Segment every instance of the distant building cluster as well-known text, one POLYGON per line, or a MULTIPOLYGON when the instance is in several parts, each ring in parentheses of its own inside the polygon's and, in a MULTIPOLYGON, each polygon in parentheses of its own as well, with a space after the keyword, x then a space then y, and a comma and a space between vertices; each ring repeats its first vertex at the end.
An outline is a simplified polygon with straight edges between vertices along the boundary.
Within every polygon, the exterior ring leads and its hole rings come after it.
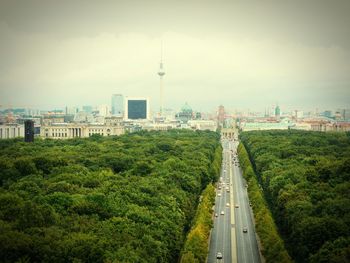
POLYGON ((31 130, 34 136, 39 137, 53 139, 86 138, 94 135, 107 136, 116 136, 141 130, 154 131, 166 131, 172 129, 186 129, 215 131, 236 126, 242 131, 278 129, 282 130, 293 129, 328 132, 332 131, 337 132, 350 131, 350 109, 339 109, 333 112, 329 110, 321 112, 305 112, 298 110, 283 112, 279 106, 268 107, 264 112, 237 111, 228 110, 221 104, 215 112, 201 112, 193 110, 187 102, 177 111, 163 107, 161 113, 151 111, 150 99, 143 97, 125 97, 121 94, 113 94, 111 98, 111 105, 106 104, 97 106, 85 105, 81 107, 66 107, 62 110, 43 111, 28 109, 0 109, 0 139, 6 139, 26 136, 25 121, 31 120, 31 130))
POLYGON ((277 129, 279 130, 294 129, 312 131, 318 131, 327 132, 331 131, 338 132, 350 131, 350 109, 339 109, 334 112, 327 110, 319 113, 318 110, 311 112, 305 112, 301 110, 295 110, 282 113, 280 107, 278 106, 266 109, 264 114, 248 112, 243 113, 241 112, 235 114, 238 121, 238 126, 242 131, 261 130, 266 130, 277 129))
POLYGON ((170 129, 182 129, 205 130, 216 131, 217 127, 217 113, 205 113, 193 111, 189 104, 185 103, 179 111, 166 108, 162 108, 161 114, 152 112, 149 98, 142 97, 125 97, 121 94, 113 94, 111 98, 111 105, 106 104, 97 106, 85 105, 81 107, 66 107, 62 110, 54 110, 48 111, 21 109, 8 109, 0 110, 0 139, 7 139, 25 136, 25 121, 30 120, 33 122, 34 130, 33 134, 37 137, 56 139, 85 138, 97 134, 103 136, 121 135, 127 132, 133 132, 143 130, 151 131, 155 130, 160 131, 166 131, 170 129))

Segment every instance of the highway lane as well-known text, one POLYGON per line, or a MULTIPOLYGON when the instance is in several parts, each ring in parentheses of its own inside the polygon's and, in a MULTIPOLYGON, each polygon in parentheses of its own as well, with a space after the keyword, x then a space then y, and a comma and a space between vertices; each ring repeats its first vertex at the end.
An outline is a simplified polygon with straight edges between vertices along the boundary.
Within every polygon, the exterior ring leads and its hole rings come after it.
POLYGON ((214 216, 214 226, 211 233, 210 247, 209 252, 208 258, 208 262, 231 262, 231 223, 230 206, 227 206, 227 203, 230 203, 230 194, 232 191, 227 192, 226 187, 230 185, 230 175, 232 172, 230 163, 231 159, 230 154, 228 150, 228 143, 223 142, 223 146, 226 147, 223 152, 223 160, 219 182, 221 188, 220 191, 217 187, 217 192, 216 196, 214 213, 216 213, 217 217, 214 216), (223 259, 218 261, 216 258, 218 252, 222 253, 223 259), (220 215, 223 210, 224 215, 220 215))
MULTIPOLYGON (((235 209, 235 221, 237 245, 237 257, 239 263, 244 262, 255 263, 253 262, 260 263, 260 258, 254 224, 252 218, 253 214, 249 202, 248 195, 245 181, 242 175, 242 172, 238 165, 233 165, 233 179, 235 202, 239 207, 235 209), (247 229, 247 233, 242 232, 245 227, 247 229)), ((235 153, 239 142, 230 142, 230 147, 235 153)))
POLYGON ((208 263, 220 262, 243 262, 256 263, 260 262, 259 253, 255 236, 255 232, 246 189, 244 180, 241 173, 240 169, 232 163, 233 152, 236 152, 237 143, 226 140, 222 140, 223 150, 223 161, 221 169, 220 179, 218 184, 221 188, 217 187, 214 212, 219 216, 214 217, 214 226, 211 232, 210 243, 209 248, 208 263), (221 260, 216 258, 219 251, 224 256, 221 260), (243 227, 247 227, 248 233, 243 233, 243 227), (240 208, 235 208, 235 204, 239 204, 240 208), (220 215, 223 210, 225 215, 220 215), (229 191, 225 190, 228 186, 229 191))

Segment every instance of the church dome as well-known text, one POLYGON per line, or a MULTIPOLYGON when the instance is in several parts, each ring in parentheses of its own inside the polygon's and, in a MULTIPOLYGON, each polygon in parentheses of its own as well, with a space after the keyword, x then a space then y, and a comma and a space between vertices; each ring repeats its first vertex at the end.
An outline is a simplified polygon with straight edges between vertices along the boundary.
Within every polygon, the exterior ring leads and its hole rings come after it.
POLYGON ((192 112, 192 109, 187 102, 182 106, 181 111, 184 112, 192 112))

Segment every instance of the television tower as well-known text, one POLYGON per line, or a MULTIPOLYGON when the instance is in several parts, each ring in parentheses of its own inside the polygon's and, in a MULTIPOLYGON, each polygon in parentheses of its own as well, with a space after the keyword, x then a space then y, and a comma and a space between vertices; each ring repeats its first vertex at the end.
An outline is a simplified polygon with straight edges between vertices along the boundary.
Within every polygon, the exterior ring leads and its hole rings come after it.
POLYGON ((159 112, 160 117, 162 117, 164 108, 164 92, 163 81, 163 77, 165 74, 165 72, 163 68, 163 44, 161 44, 161 52, 160 67, 158 73, 158 74, 160 77, 160 114, 159 112))

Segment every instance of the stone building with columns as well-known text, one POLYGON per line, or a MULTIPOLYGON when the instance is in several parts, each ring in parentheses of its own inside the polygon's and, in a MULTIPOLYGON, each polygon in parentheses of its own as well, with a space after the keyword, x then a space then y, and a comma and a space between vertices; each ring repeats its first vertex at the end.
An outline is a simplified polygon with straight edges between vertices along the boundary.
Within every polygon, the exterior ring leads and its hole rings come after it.
POLYGON ((24 137, 24 125, 13 123, 9 124, 6 124, 0 125, 0 139, 9 139, 19 137, 24 137))
POLYGON ((125 133, 125 131, 123 123, 122 118, 112 117, 108 117, 110 118, 105 118, 105 123, 53 123, 49 125, 43 125, 41 128, 41 132, 40 136, 43 138, 64 139, 76 138, 76 137, 80 138, 84 138, 92 136, 94 134, 98 134, 104 136, 121 135, 125 133))

